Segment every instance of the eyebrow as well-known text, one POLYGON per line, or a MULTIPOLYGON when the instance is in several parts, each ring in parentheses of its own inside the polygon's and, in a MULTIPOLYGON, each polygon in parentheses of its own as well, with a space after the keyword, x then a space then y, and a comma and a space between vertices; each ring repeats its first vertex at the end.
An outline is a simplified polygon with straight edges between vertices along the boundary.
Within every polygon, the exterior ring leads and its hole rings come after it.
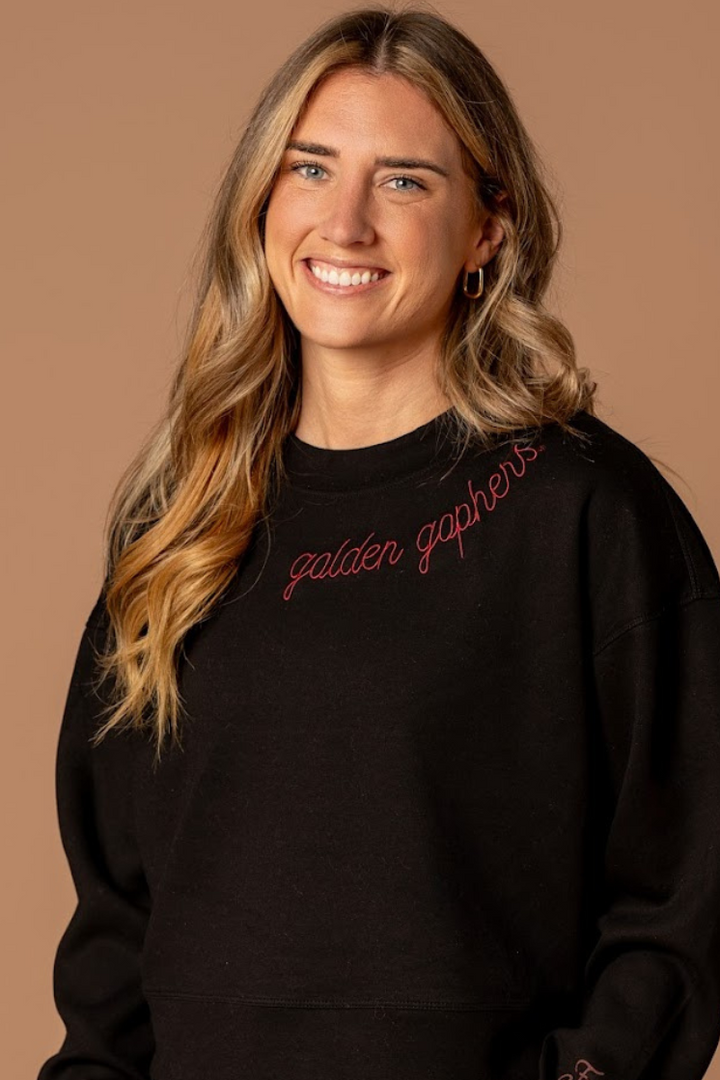
MULTIPOLYGON (((393 168, 416 169, 425 169, 435 172, 444 177, 450 177, 448 170, 434 162, 426 159, 390 157, 385 156, 375 158, 375 164, 393 168)), ((321 156, 340 158, 340 153, 336 149, 319 144, 290 140, 286 146, 286 150, 294 149, 306 153, 321 156)))

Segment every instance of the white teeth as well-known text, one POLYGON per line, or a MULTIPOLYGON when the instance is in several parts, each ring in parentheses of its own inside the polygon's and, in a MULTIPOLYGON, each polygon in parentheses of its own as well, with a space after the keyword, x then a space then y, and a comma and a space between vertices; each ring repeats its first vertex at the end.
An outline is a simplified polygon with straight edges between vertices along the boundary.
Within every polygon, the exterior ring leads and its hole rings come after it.
POLYGON ((352 272, 344 270, 339 273, 334 269, 329 270, 321 269, 313 264, 309 263, 311 270, 316 277, 326 283, 343 286, 356 286, 360 284, 366 284, 371 281, 377 281, 381 275, 377 272, 370 272, 369 270, 352 272))

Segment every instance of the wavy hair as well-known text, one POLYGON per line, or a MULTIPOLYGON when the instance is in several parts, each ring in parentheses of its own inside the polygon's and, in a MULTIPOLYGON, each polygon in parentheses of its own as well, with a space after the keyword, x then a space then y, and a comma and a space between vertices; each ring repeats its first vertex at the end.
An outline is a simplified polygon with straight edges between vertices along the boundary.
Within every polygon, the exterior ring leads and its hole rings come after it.
POLYGON ((448 415, 459 449, 474 439, 487 446, 499 436, 553 422, 581 438, 569 421, 580 408, 594 414, 595 381, 577 365, 573 341, 568 329, 543 306, 563 230, 537 153, 505 86, 480 48, 429 5, 394 8, 380 5, 347 12, 322 24, 289 57, 264 88, 222 178, 198 249, 202 268, 166 411, 121 477, 111 499, 106 522, 102 609, 107 631, 99 662, 102 681, 112 674, 114 686, 107 719, 94 735, 96 744, 112 729, 149 729, 156 744, 156 764, 167 732, 180 742, 180 716, 184 710, 178 684, 178 662, 186 632, 207 617, 228 586, 259 522, 266 521, 284 474, 281 446, 299 420, 302 388, 299 373, 299 336, 274 290, 264 256, 264 214, 289 137, 314 89, 331 73, 345 67, 399 75, 424 92, 457 135, 479 206, 493 212, 504 228, 504 240, 486 267, 483 301, 468 299, 458 287, 443 335, 437 369, 437 381, 452 406, 448 415))

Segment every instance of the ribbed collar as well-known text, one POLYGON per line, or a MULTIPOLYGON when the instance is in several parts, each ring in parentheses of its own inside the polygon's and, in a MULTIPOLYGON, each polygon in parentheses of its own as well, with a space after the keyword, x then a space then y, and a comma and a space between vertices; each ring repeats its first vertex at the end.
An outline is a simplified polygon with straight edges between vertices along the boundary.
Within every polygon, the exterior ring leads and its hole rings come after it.
POLYGON ((287 435, 284 446, 284 461, 289 482, 293 487, 313 491, 349 492, 383 485, 448 462, 452 459, 455 446, 451 438, 453 411, 452 407, 413 430, 387 441, 352 449, 331 449, 314 446, 298 438, 294 432, 287 435))

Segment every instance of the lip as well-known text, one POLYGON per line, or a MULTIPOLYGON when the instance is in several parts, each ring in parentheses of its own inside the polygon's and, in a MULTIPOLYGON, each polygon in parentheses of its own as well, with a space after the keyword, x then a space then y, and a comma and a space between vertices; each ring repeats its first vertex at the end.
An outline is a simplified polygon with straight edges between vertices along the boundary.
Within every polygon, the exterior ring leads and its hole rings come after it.
MULTIPOLYGON (((315 276, 309 265, 308 259, 302 259, 303 274, 308 278, 311 284, 321 291, 336 296, 351 297, 358 296, 383 285, 391 275, 389 271, 377 280, 354 286, 342 286, 324 282, 315 276)), ((362 264, 348 264, 359 269, 362 264)), ((368 266, 366 269, 373 270, 378 268, 368 266)), ((345 268, 339 265, 338 269, 345 268)), ((330 260, 317 260, 328 262, 330 260)), ((334 261, 331 265, 337 265, 334 261)))
POLYGON ((323 262, 341 269, 357 268, 358 269, 368 269, 372 271, 382 270, 386 273, 390 273, 385 268, 375 264, 365 264, 347 259, 331 258, 319 255, 311 255, 305 257, 305 261, 323 262))

